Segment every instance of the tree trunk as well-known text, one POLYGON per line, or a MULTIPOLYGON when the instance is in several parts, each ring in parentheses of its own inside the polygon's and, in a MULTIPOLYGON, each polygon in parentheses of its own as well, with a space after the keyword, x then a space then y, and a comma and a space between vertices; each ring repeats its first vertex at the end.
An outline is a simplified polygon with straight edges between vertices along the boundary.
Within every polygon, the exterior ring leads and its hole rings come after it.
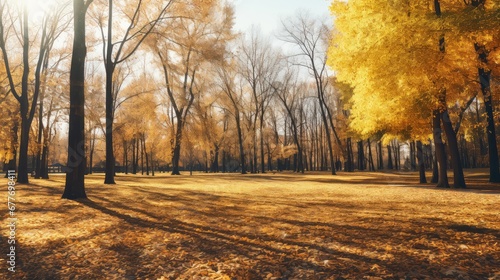
POLYGON ((410 144, 410 170, 412 171, 416 171, 417 167, 416 169, 417 164, 415 158, 416 160, 416 148, 415 141, 411 141, 410 144))
POLYGON ((65 188, 62 198, 71 199, 86 198, 85 188, 84 188, 85 158, 84 146, 85 144, 84 118, 84 98, 86 45, 85 40, 85 16, 87 8, 84 0, 73 0, 74 26, 74 31, 73 48, 70 75, 70 105, 69 122, 68 145, 68 153, 65 188))
POLYGON ((427 183, 425 172, 425 168, 423 152, 423 146, 421 141, 417 141, 416 144, 417 156, 419 171, 420 183, 423 184, 427 183))
POLYGON ((251 168, 251 173, 257 173, 258 171, 258 167, 257 148, 257 131, 256 124, 254 124, 254 125, 253 146, 251 150, 252 154, 252 158, 251 156, 252 161, 251 168))
POLYGON ((149 176, 149 156, 146 148, 146 144, 145 142, 146 142, 145 136, 143 133, 142 143, 143 141, 143 152, 145 156, 146 170, 146 175, 149 176))
POLYGON ((42 139, 43 129, 44 131, 43 124, 43 94, 40 98, 39 106, 38 119, 38 126, 37 145, 37 149, 35 173, 35 179, 40 179, 41 177, 41 168, 42 146, 43 144, 42 139))
POLYGON ((155 169, 154 154, 152 150, 151 152, 151 160, 150 158, 151 164, 151 170, 152 176, 155 176, 155 169))
POLYGON ((320 110, 323 121, 324 122, 325 136, 327 140, 328 149, 330 162, 331 164, 331 174, 336 176, 334 157, 333 150, 333 146, 330 133, 329 124, 325 110, 324 105, 326 108, 326 104, 322 104, 321 99, 322 101, 321 93, 320 95, 321 90, 318 90, 318 97, 320 101, 320 110))
POLYGON ((272 155, 270 146, 269 141, 266 146, 267 146, 267 159, 268 171, 273 171, 272 155))
MULTIPOLYGON (((487 117, 487 129, 488 147, 489 157, 490 175, 489 182, 500 182, 500 165, 498 155, 495 126, 494 120, 493 105, 491 89, 490 82, 491 84, 491 70, 480 67, 478 71, 482 94, 483 94, 485 109, 487 117)), ((479 59, 482 63, 487 64, 488 62, 488 53, 485 47, 476 43, 475 46, 476 51, 478 54, 479 59)))
POLYGON ((213 164, 214 169, 213 172, 215 173, 219 173, 219 158, 220 150, 219 145, 215 145, 214 157, 213 164))
POLYGON ((124 140, 123 143, 123 147, 124 147, 123 151, 123 155, 124 159, 123 158, 124 166, 124 170, 125 174, 128 174, 128 149, 127 144, 128 144, 126 140, 124 140))
POLYGON ((40 170, 40 175, 42 179, 49 179, 48 170, 48 152, 49 154, 48 140, 44 140, 44 143, 42 149, 41 165, 40 170))
POLYGON ((139 137, 140 159, 141 159, 141 175, 144 175, 144 152, 145 154, 144 147, 144 142, 141 134, 139 137))
POLYGON ((436 158, 438 170, 438 177, 437 188, 450 188, 448 181, 447 172, 447 159, 444 144, 442 140, 441 131, 441 112, 438 110, 433 110, 433 136, 435 148, 436 158))
POLYGON ((387 145, 388 157, 388 169, 390 170, 394 169, 393 164, 392 153, 392 149, 390 145, 387 145))
POLYGON ((261 173, 265 173, 265 159, 264 140, 264 135, 263 131, 264 125, 264 111, 261 112, 260 123, 260 148, 261 166, 261 173))
POLYGON ((352 143, 351 138, 349 137, 346 142, 347 142, 347 158, 346 171, 349 172, 353 172, 354 170, 353 156, 352 143))
POLYGON ((358 170, 362 171, 365 170, 365 164, 364 147, 363 140, 359 140, 357 144, 358 144, 358 170))
MULTIPOLYGON (((28 171, 28 149, 29 141, 30 123, 26 117, 22 117, 21 122, 21 133, 19 151, 19 156, 18 175, 17 182, 23 184, 29 184, 28 171)), ((24 116, 27 112, 27 109, 21 109, 21 112, 24 116)))
POLYGON ((113 148, 113 95, 112 90, 113 80, 114 66, 111 61, 111 52, 108 52, 108 60, 106 68, 106 108, 105 112, 106 118, 105 138, 106 146, 105 174, 105 184, 115 184, 114 178, 115 172, 115 162, 113 148))
POLYGON ((178 117, 177 121, 174 146, 172 157, 172 170, 171 175, 180 175, 180 167, 179 169, 181 147, 182 131, 183 122, 178 117))
POLYGON ((368 148, 369 164, 370 165, 369 168, 370 171, 375 171, 375 169, 373 159, 372 151, 371 146, 371 142, 369 137, 367 140, 368 148))
POLYGON ((236 110, 235 115, 236 124, 237 128, 238 138, 239 146, 240 160, 241 170, 241 174, 246 174, 245 158, 244 147, 243 138, 240 120, 239 112, 240 111, 236 110))
POLYGON ((379 152, 378 157, 378 170, 382 170, 384 169, 383 156, 383 152, 382 141, 378 141, 378 148, 379 152))
POLYGON ((226 152, 224 149, 222 152, 222 173, 226 173, 226 152))
POLYGON ((454 130, 447 110, 441 113, 441 117, 445 133, 448 140, 448 146, 451 157, 452 165, 454 173, 454 177, 453 188, 466 188, 466 185, 463 172, 462 163, 460 156, 456 134, 454 130))
POLYGON ((91 174, 93 173, 93 158, 94 148, 91 143, 91 145, 89 153, 88 173, 91 174))
POLYGON ((106 118, 105 122, 106 126, 105 131, 106 153, 105 168, 105 179, 104 184, 115 184, 114 178, 115 172, 115 161, 113 149, 113 124, 114 120, 113 103, 113 76, 116 65, 112 62, 113 48, 112 40, 113 12, 113 0, 108 0, 108 31, 107 36, 105 69, 106 79, 106 87, 105 114, 106 118))
POLYGON ((137 148, 136 141, 137 141, 134 137, 132 140, 132 174, 134 174, 134 176, 137 172, 137 154, 136 152, 137 148))

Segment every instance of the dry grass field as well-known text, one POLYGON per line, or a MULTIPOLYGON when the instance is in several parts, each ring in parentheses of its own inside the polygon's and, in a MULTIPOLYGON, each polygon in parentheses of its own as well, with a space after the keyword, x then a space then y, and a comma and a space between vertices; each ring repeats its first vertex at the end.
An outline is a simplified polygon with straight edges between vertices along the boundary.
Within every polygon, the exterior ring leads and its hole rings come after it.
MULTIPOLYGON (((466 173, 470 190, 436 189, 430 184, 418 186, 416 173, 343 173, 333 176, 322 173, 301 175, 292 173, 247 175, 229 174, 200 174, 176 176, 161 174, 154 177, 117 175, 117 185, 103 185, 103 175, 91 175, 86 178, 88 200, 72 201, 60 199, 64 183, 63 175, 52 175, 50 180, 31 180, 31 185, 17 185, 16 273, 8 272, 6 263, 8 227, 3 226, 0 243, 1 262, 0 279, 303 279, 500 279, 500 186, 486 183, 485 173, 466 173)), ((3 203, 2 225, 8 224, 7 203, 3 203)))

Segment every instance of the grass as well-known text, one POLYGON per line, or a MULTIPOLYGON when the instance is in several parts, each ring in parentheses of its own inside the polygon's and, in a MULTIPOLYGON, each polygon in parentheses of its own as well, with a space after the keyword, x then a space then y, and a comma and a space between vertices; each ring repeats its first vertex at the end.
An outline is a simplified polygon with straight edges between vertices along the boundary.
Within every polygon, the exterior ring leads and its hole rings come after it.
MULTIPOLYGON (((289 173, 248 175, 226 174, 203 174, 172 176, 161 174, 154 177, 127 175, 117 175, 117 185, 103 185, 103 175, 86 176, 88 200, 73 201, 61 199, 65 177, 53 174, 50 180, 32 180, 32 184, 17 186, 16 273, 7 272, 6 263, 8 228, 2 228, 0 255, 4 267, 0 271, 0 278, 7 279, 486 279, 500 279, 500 211, 500 185, 486 183, 486 173, 474 171, 466 174, 470 190, 436 189, 431 184, 419 185, 416 173, 342 173, 334 177, 322 172, 303 175, 289 173)), ((2 223, 7 224, 8 217, 6 205, 2 223)))

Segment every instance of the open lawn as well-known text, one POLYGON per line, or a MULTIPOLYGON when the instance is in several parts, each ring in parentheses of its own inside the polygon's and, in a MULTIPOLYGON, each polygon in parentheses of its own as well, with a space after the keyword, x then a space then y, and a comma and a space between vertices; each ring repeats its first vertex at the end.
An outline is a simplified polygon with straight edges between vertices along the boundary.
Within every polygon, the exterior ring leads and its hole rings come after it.
POLYGON ((288 173, 248 175, 202 174, 175 176, 161 174, 154 177, 117 175, 117 185, 103 185, 103 175, 91 175, 86 178, 88 200, 77 201, 61 200, 65 176, 53 174, 50 180, 31 180, 32 185, 17 185, 16 273, 8 272, 6 260, 9 251, 7 202, 4 203, 0 252, 2 265, 0 279, 306 279, 500 279, 500 186, 487 183, 486 173, 466 173, 471 190, 435 189, 431 184, 418 185, 417 173, 343 173, 333 176, 322 173, 301 175, 288 173))

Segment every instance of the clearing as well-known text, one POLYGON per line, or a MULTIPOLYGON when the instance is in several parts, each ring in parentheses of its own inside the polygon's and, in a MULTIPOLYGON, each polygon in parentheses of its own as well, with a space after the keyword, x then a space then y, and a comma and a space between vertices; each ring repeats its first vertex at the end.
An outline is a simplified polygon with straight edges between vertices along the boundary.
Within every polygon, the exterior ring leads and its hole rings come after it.
MULTIPOLYGON (((117 185, 103 185, 103 175, 91 175, 86 178, 89 200, 73 201, 59 199, 63 191, 64 175, 52 175, 50 180, 31 180, 32 184, 16 186, 17 215, 16 242, 16 273, 9 272, 7 264, 9 228, 2 227, 0 254, 2 279, 301 279, 500 279, 500 185, 489 184, 484 171, 465 174, 471 190, 435 189, 431 184, 418 185, 417 173, 341 173, 335 177, 322 172, 303 175, 290 173, 249 175, 227 174, 201 174, 177 176, 158 174, 154 177, 120 175, 116 177, 117 185)), ((8 224, 9 216, 4 202, 2 225, 8 224)))

